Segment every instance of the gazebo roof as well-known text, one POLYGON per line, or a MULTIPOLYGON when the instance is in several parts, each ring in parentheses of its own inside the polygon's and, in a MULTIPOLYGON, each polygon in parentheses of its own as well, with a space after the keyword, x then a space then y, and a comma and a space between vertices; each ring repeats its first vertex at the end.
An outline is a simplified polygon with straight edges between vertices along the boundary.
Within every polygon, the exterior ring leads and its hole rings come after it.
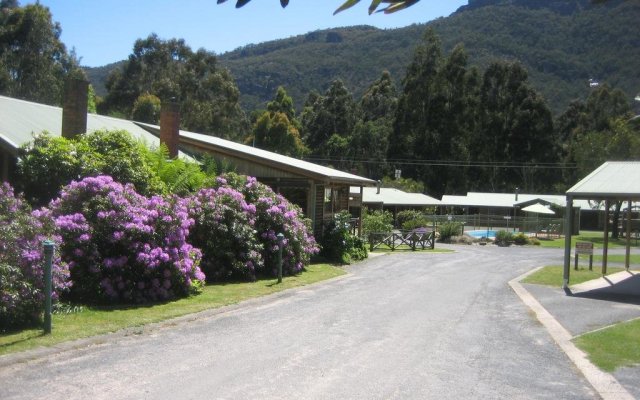
POLYGON ((567 191, 566 195, 575 199, 590 199, 599 200, 603 199, 620 200, 640 200, 640 162, 636 161, 629 161, 621 162, 607 161, 598 168, 567 191))

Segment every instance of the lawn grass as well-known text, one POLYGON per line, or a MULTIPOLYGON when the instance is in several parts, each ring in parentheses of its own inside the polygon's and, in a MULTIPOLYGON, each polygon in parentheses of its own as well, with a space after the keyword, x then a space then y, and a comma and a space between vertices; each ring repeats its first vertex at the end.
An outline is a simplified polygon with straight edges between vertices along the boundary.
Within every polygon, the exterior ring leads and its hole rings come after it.
POLYGON ((274 279, 246 283, 208 284, 199 295, 166 303, 146 306, 114 307, 84 307, 81 312, 66 314, 54 314, 52 320, 53 329, 51 335, 42 335, 42 329, 30 329, 10 333, 0 334, 0 355, 26 350, 42 346, 50 346, 63 342, 140 326, 206 310, 237 303, 249 299, 270 294, 294 287, 303 286, 345 274, 344 270, 327 264, 314 264, 307 267, 305 271, 296 276, 284 277, 281 285, 274 279))
MULTIPOLYGON (((563 266, 546 266, 525 278, 522 282, 525 283, 537 284, 555 287, 561 287, 563 283, 563 266)), ((572 265, 570 273, 570 284, 577 284, 602 277, 600 268, 595 266, 591 272, 586 268, 581 267, 577 270, 575 270, 572 265)), ((607 275, 625 270, 622 268, 609 266, 607 269, 607 275)))
MULTIPOLYGON (((603 232, 586 231, 582 231, 580 235, 572 236, 572 242, 571 247, 575 249, 575 242, 579 241, 582 242, 589 242, 594 243, 594 248, 600 249, 603 248, 603 244, 604 240, 603 236, 603 232)), ((557 248, 564 248, 565 242, 564 237, 550 240, 539 237, 540 244, 542 247, 557 248)), ((626 239, 613 239, 609 238, 608 248, 622 248, 626 247, 626 239)), ((637 248, 638 246, 634 238, 631 242, 631 247, 637 248)))
MULTIPOLYGON (((610 254, 609 253, 607 258, 608 262, 620 263, 624 263, 625 261, 625 255, 616 254, 614 255, 610 254)), ((636 254, 631 254, 630 257, 630 264, 640 264, 640 255, 636 254)), ((593 256, 594 262, 596 261, 601 262, 603 258, 601 255, 595 255, 593 256)))
POLYGON ((604 371, 613 372, 619 367, 636 365, 640 364, 640 318, 623 323, 617 324, 611 327, 585 334, 574 339, 576 346, 587 353, 591 362, 604 371))
MULTIPOLYGON (((593 364, 605 371, 611 372, 620 367, 640 364, 640 318, 632 321, 618 324, 608 328, 585 334, 574 339, 576 346, 586 353, 593 364)), ((528 276, 522 282, 558 287, 562 286, 563 266, 547 266, 528 276)), ((600 268, 594 268, 593 272, 585 268, 580 268, 576 271, 572 267, 570 274, 570 284, 576 284, 601 277, 600 268)), ((624 268, 608 267, 608 274, 619 272, 624 268)))

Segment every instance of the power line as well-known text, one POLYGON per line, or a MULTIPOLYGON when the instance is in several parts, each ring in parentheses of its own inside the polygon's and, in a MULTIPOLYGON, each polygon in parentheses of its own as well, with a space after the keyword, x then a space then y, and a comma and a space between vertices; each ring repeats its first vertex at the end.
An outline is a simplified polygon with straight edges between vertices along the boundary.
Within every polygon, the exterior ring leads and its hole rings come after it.
POLYGON ((442 166, 464 168, 468 167, 487 168, 521 168, 544 169, 577 169, 576 163, 553 163, 549 162, 531 163, 503 162, 466 161, 454 160, 422 160, 400 159, 387 159, 381 160, 367 159, 327 157, 307 157, 303 159, 312 162, 322 162, 326 163, 339 162, 359 163, 385 165, 390 164, 396 166, 442 166))

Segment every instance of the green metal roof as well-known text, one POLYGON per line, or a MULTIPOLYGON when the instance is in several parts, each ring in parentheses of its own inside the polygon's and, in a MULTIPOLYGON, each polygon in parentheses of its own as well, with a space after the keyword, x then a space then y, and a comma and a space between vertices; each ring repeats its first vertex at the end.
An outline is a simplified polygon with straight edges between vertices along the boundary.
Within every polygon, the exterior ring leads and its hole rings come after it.
MULTIPOLYGON (((62 118, 62 108, 6 97, 0 95, 0 144, 13 154, 18 147, 33 140, 33 136, 46 131, 55 136, 61 136, 62 118)), ((87 132, 93 132, 99 130, 126 130, 136 138, 152 146, 159 146, 159 139, 147 131, 141 128, 131 121, 93 114, 88 114, 87 121, 87 132)))
POLYGON ((640 162, 636 161, 623 161, 621 162, 609 161, 603 164, 567 191, 566 195, 574 198, 591 199, 640 200, 640 162))
MULTIPOLYGON (((273 168, 287 170, 300 176, 311 178, 333 183, 368 186, 374 185, 375 181, 370 179, 320 165, 235 142, 209 135, 180 130, 179 134, 181 143, 195 143, 206 148, 211 151, 273 168)), ((159 135, 159 126, 141 123, 136 124, 159 135)))
MULTIPOLYGON (((427 195, 420 193, 413 193, 405 192, 401 190, 393 188, 380 188, 378 193, 378 188, 374 187, 365 187, 363 190, 363 195, 362 204, 382 204, 386 206, 426 207, 440 205, 440 201, 427 195)), ((351 195, 359 195, 359 187, 351 187, 350 190, 351 195)))

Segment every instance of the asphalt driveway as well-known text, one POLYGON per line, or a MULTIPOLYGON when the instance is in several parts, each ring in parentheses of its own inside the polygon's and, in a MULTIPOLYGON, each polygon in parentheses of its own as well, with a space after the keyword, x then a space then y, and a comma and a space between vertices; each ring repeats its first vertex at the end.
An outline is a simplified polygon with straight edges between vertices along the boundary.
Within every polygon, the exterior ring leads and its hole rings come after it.
POLYGON ((482 246, 455 246, 456 253, 431 254, 406 252, 377 257, 348 268, 350 275, 345 278, 287 292, 188 323, 168 324, 164 328, 126 337, 119 337, 78 350, 68 351, 0 368, 0 399, 247 399, 458 399, 462 398, 485 399, 580 399, 599 398, 507 284, 509 280, 537 266, 561 263, 562 252, 554 249, 482 246))

